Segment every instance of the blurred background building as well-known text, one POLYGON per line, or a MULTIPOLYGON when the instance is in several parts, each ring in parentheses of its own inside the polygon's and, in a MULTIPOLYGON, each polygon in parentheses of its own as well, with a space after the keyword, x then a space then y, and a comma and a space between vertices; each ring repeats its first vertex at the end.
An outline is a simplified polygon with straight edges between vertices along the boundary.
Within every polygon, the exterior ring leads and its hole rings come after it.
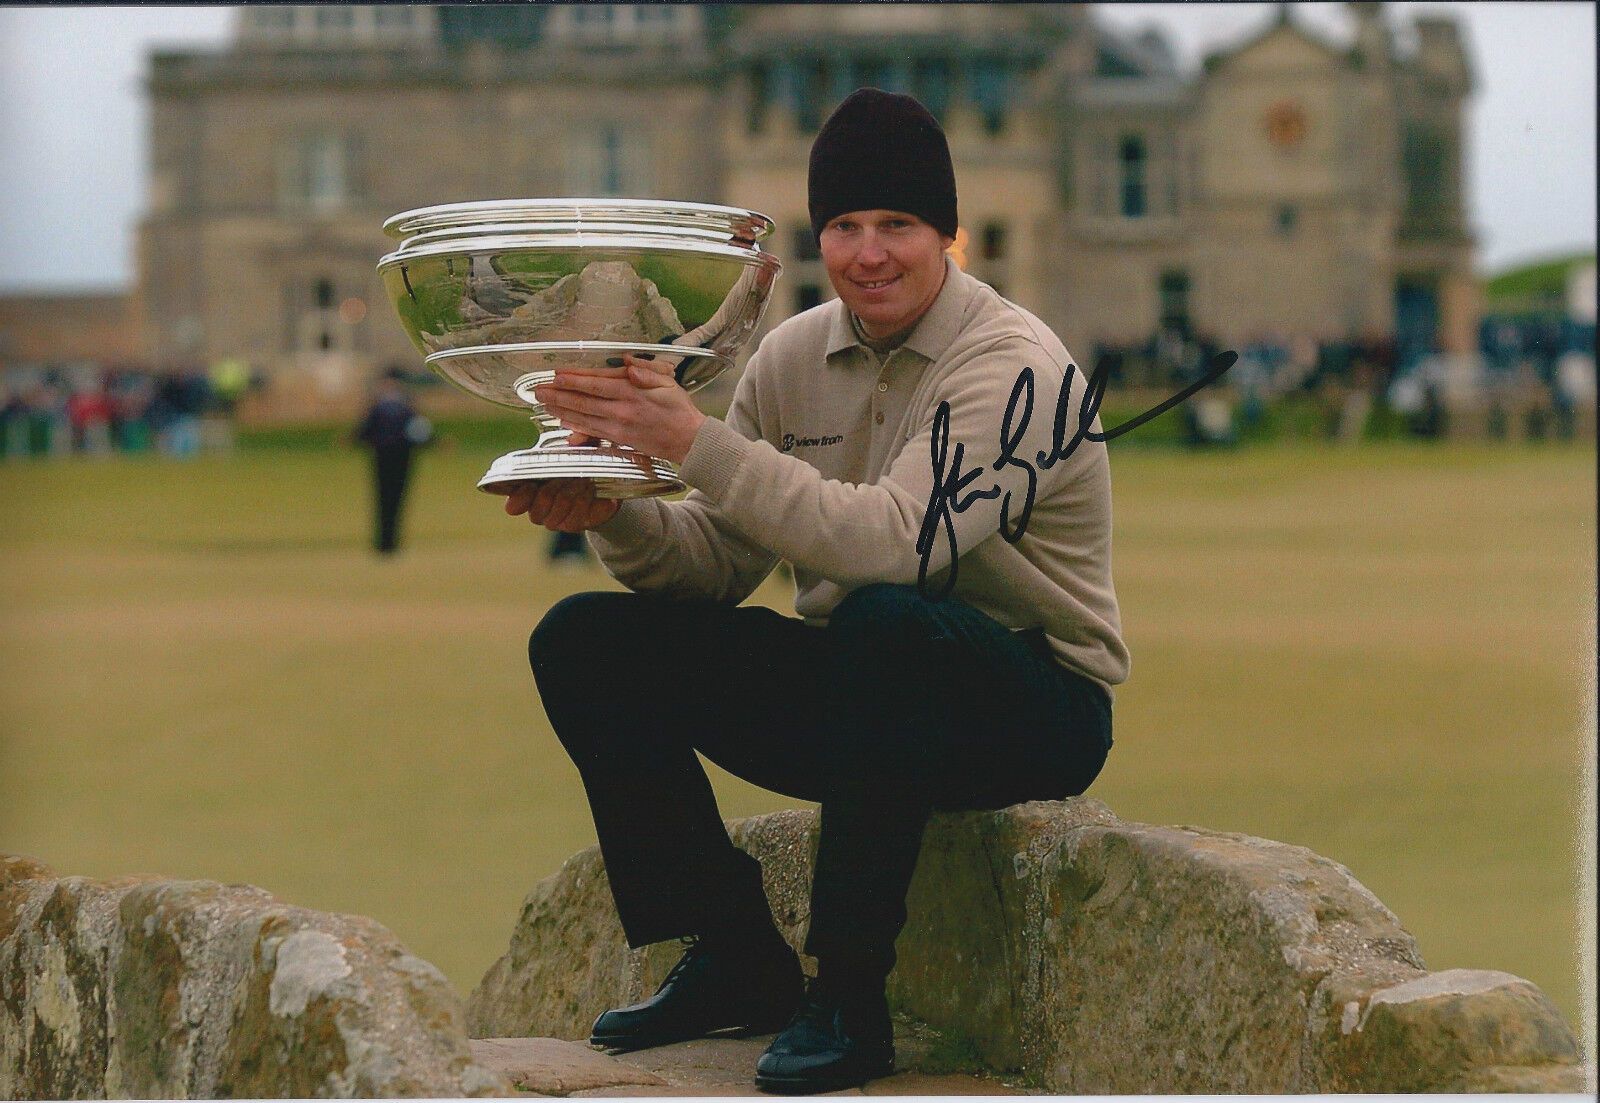
MULTIPOLYGON (((1296 24, 1290 5, 1257 37, 1208 58, 1201 73, 1185 78, 1159 33, 1126 38, 1099 25, 1092 5, 695 5, 249 6, 240 9, 236 40, 227 51, 157 53, 150 62, 152 185, 140 237, 137 313, 148 358, 164 365, 242 356, 270 379, 339 392, 385 363, 416 360, 382 298, 373 263, 390 246, 378 228, 390 213, 432 203, 537 195, 664 197, 748 206, 773 216, 780 229, 771 246, 787 266, 768 324, 829 296, 805 210, 806 155, 818 125, 852 88, 873 85, 917 94, 947 127, 961 189, 961 262, 1054 326, 1081 358, 1109 348, 1154 354, 1190 343, 1391 343, 1400 357, 1473 350, 1481 313, 1462 189, 1463 105, 1472 87, 1471 66, 1450 19, 1419 19, 1412 51, 1401 54, 1380 3, 1353 3, 1354 45, 1337 49, 1296 24)), ((1131 357, 1150 374, 1171 374, 1173 356, 1131 357)))
POLYGON ((1515 406, 1583 408, 1593 389, 1594 314, 1582 298, 1545 287, 1594 268, 1591 254, 1484 286, 1464 199, 1465 109, 1475 82, 1456 22, 1433 14, 1402 23, 1380 2, 1340 4, 1348 31, 1337 44, 1305 27, 1287 3, 1255 33, 1183 72, 1161 31, 1114 32, 1089 4, 700 5, 696 4, 254 5, 239 7, 228 46, 153 52, 148 63, 150 182, 131 295, 0 302, 0 360, 90 359, 209 382, 277 418, 347 417, 383 367, 419 364, 384 298, 374 265, 394 244, 380 232, 385 217, 415 206, 496 198, 569 195, 658 197, 749 206, 777 220, 770 248, 786 265, 765 326, 831 297, 805 207, 806 162, 817 127, 851 89, 871 85, 914 93, 940 118, 950 138, 962 200, 957 262, 1046 319, 1087 369, 1107 364, 1114 388, 1167 388, 1193 375, 1213 348, 1240 350, 1228 403, 1245 418, 1278 395, 1315 393, 1330 406, 1333 435, 1358 431, 1375 402, 1442 434, 1441 404, 1477 407, 1451 428, 1486 427, 1492 391, 1515 406), (105 348, 49 349, 50 319, 94 318, 66 329, 105 348))

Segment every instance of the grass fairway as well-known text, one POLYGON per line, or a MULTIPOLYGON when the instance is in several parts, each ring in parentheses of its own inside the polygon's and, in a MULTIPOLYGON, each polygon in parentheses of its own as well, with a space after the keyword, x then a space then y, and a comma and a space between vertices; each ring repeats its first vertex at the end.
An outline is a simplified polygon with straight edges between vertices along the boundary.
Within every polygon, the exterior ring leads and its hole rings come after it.
MULTIPOLYGON (((522 896, 593 836, 578 780, 547 728, 525 666, 524 639, 544 610, 567 591, 613 586, 598 568, 553 574, 543 565, 543 537, 471 487, 494 453, 465 448, 426 454, 410 501, 405 552, 388 562, 369 553, 365 458, 353 451, 248 453, 184 462, 131 458, 0 465, 0 849, 32 855, 64 873, 107 876, 141 872, 258 884, 300 905, 375 916, 467 992, 505 946, 522 896)), ((1268 448, 1204 455, 1114 445, 1117 578, 1135 671, 1118 695, 1116 749, 1094 793, 1127 819, 1202 825, 1304 844, 1349 866, 1415 933, 1430 968, 1501 968, 1537 981, 1577 1026, 1579 1009, 1577 850, 1583 755, 1593 753, 1594 472, 1593 448, 1438 447, 1268 448)), ((721 777, 728 816, 783 807, 785 800, 721 777)), ((625 687, 631 658, 623 648, 595 667, 597 688, 625 687)), ((705 682, 681 687, 684 699, 715 691, 716 656, 707 656, 705 682)), ((756 597, 787 610, 785 586, 771 579, 756 597)))

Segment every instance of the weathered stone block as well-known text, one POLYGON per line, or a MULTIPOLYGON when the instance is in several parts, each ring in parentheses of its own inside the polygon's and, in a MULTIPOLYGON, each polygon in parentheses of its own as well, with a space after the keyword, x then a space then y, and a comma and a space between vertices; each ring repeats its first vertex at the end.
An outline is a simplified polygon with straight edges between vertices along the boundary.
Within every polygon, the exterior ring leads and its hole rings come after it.
POLYGON ((388 931, 370 920, 298 909, 250 886, 135 878, 113 881, 58 877, 26 859, 0 858, 0 1098, 469 1096, 512 1093, 509 1083, 472 1059, 457 997, 439 970, 408 953, 388 931))
MULTIPOLYGON (((925 838, 890 992, 896 1006, 970 1045, 993 1069, 1018 1071, 1038 1087, 1061 1093, 1195 1093, 1569 1091, 1589 1081, 1571 1030, 1535 985, 1502 973, 1427 973, 1414 941, 1391 912, 1344 867, 1305 849, 1242 835, 1120 822, 1099 800, 1078 799, 935 817, 925 838)), ((628 952, 616 921, 599 853, 591 847, 529 895, 510 947, 469 998, 469 1029, 478 1036, 537 1034, 583 1039, 598 1011, 646 995, 676 956, 675 946, 628 952)), ((732 838, 761 861, 775 918, 794 945, 804 940, 816 827, 811 813, 789 812, 730 823, 732 838)))
POLYGON ((1329 1012, 1321 1018, 1317 1046, 1321 1090, 1332 1092, 1386 1091, 1404 1093, 1526 1091, 1545 1093, 1583 1090, 1585 1076, 1576 1039, 1557 1009, 1535 985, 1511 974, 1485 970, 1448 970, 1436 973, 1415 973, 1397 983, 1379 984, 1358 973, 1334 979, 1322 994, 1329 1012))

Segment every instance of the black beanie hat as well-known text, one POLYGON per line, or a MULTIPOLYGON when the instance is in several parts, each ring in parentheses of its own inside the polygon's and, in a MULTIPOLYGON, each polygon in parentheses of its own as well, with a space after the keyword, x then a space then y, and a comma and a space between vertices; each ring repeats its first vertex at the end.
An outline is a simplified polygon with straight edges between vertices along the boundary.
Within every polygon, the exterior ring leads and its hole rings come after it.
POLYGON ((845 212, 885 208, 916 215, 947 237, 955 238, 958 225, 956 188, 951 158, 944 131, 922 104, 912 97, 867 87, 851 94, 823 125, 811 149, 808 182, 809 211, 813 230, 818 239, 827 222, 845 212))

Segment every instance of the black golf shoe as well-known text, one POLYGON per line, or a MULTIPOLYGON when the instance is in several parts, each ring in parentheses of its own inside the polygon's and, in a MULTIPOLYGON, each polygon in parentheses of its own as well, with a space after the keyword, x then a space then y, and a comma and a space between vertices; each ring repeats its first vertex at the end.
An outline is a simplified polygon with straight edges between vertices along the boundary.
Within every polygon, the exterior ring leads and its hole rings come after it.
POLYGON ((803 995, 804 981, 796 954, 776 936, 755 946, 686 938, 687 950, 652 997, 638 1003, 604 1012, 594 1023, 590 1044, 619 1052, 650 1048, 726 1031, 760 1034, 779 1030, 791 1018, 803 995))
POLYGON ((800 1008, 758 1062, 754 1082, 761 1091, 782 1094, 808 1094, 832 1092, 863 1085, 866 1081, 892 1075, 894 1067, 893 1027, 881 987, 874 992, 844 994, 830 991, 824 984, 813 981, 800 1008))

